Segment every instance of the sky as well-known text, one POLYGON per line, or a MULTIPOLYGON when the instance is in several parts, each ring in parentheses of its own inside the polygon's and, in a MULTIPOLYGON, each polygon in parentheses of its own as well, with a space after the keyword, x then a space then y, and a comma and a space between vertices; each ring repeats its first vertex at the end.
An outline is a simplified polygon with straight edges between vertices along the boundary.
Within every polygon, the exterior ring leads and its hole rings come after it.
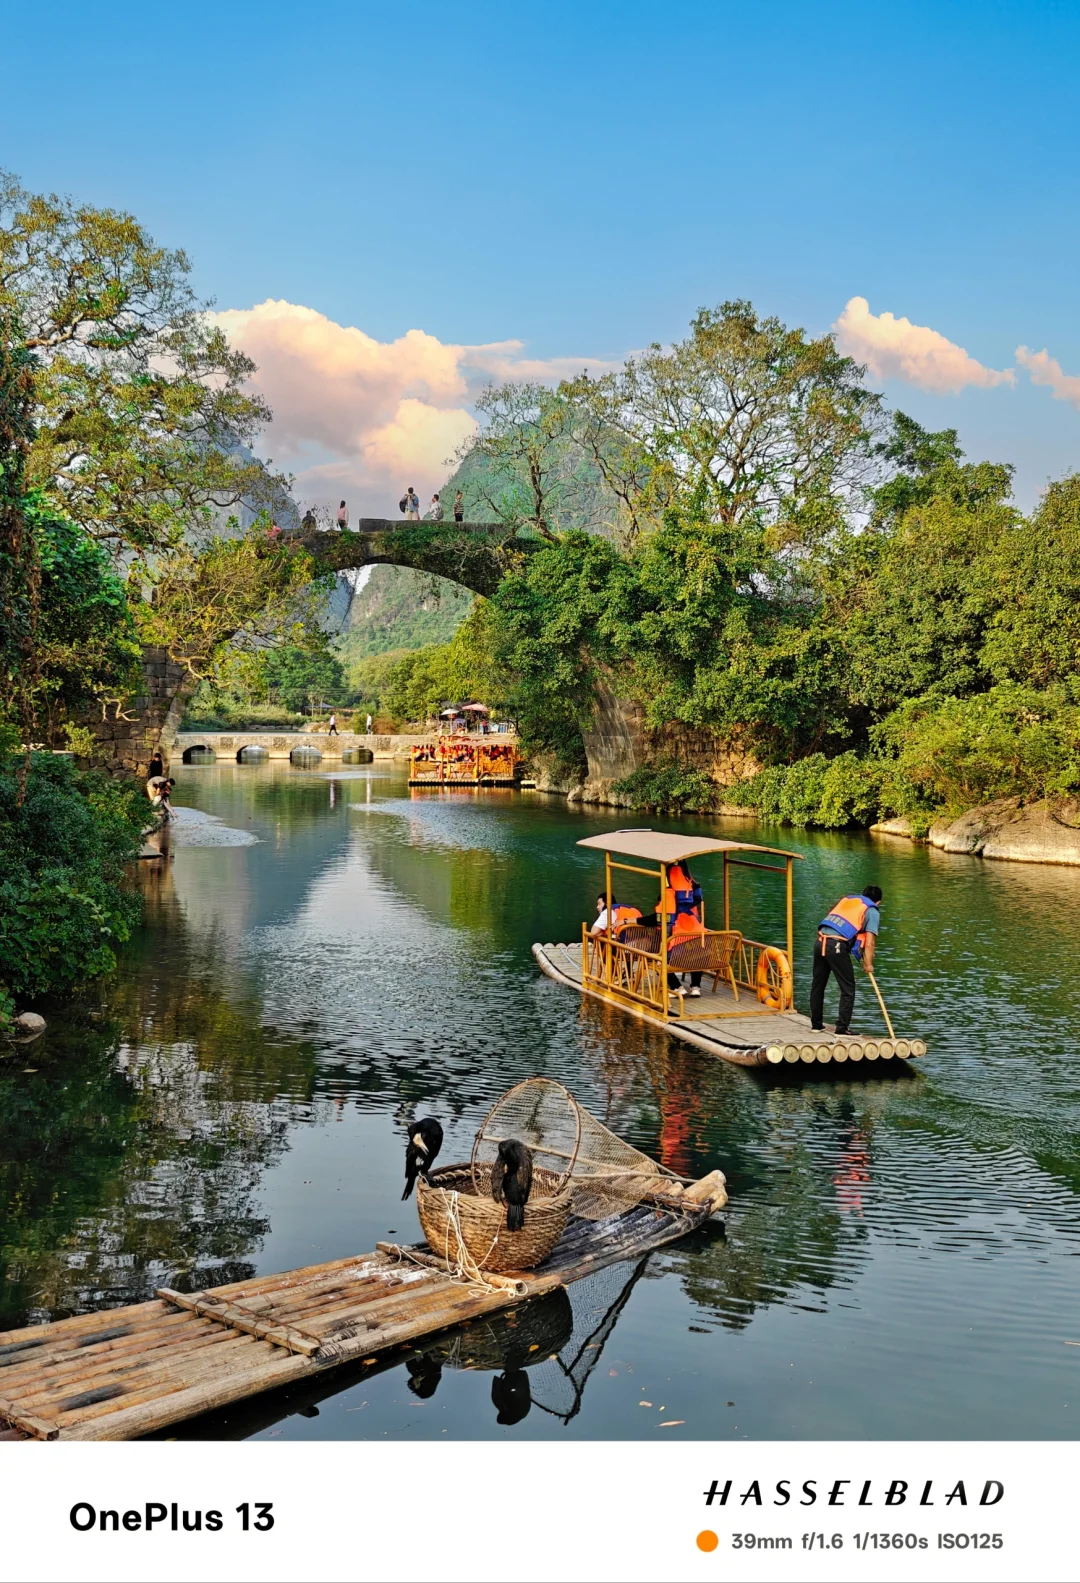
POLYGON ((1015 463, 1018 501, 1030 508, 1048 481, 1080 466, 1080 255, 1079 4, 947 0, 926 4, 697 0, 501 4, 235 3, 98 7, 43 1, 5 11, 0 108, 0 162, 29 186, 136 213, 159 241, 189 252, 196 287, 260 366, 256 381, 276 413, 262 450, 295 475, 301 502, 348 499, 353 514, 392 515, 407 483, 426 501, 446 476, 445 460, 473 429, 472 403, 483 383, 613 367, 636 348, 681 337, 697 308, 737 296, 815 335, 832 329, 890 402, 931 428, 956 427, 968 456, 1015 463))

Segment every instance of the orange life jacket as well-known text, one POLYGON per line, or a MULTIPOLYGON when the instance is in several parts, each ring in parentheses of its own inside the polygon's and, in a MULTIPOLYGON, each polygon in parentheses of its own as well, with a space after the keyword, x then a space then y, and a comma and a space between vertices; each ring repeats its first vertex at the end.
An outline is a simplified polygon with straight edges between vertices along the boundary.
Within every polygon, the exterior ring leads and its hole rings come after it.
POLYGON ((865 947, 867 936, 864 926, 869 909, 880 904, 871 902, 864 896, 849 895, 842 898, 830 912, 818 928, 827 926, 837 932, 850 946, 854 955, 860 956, 865 947))
POLYGON ((669 951, 674 945, 685 942, 688 938, 704 935, 704 927, 695 914, 681 912, 676 915, 668 937, 668 947, 669 951))
POLYGON ((615 904, 611 910, 610 919, 612 932, 617 934, 623 929, 640 920, 642 915, 639 909, 624 904, 615 904))
POLYGON ((698 918, 698 904, 701 898, 701 893, 682 864, 676 863, 669 866, 667 873, 668 882, 663 895, 663 910, 669 917, 687 915, 698 918))

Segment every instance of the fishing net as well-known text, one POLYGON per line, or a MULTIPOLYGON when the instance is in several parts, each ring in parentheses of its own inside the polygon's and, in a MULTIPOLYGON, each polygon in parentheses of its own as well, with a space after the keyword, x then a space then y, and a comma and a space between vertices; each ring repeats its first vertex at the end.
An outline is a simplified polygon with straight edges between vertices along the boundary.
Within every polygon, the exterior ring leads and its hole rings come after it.
POLYGON ((529 1146, 535 1164, 559 1175, 573 1187, 572 1213, 584 1219, 601 1220, 627 1211, 674 1174, 623 1141, 586 1110, 562 1084, 546 1078, 531 1078, 508 1090, 493 1106, 477 1134, 472 1157, 473 1168, 492 1165, 497 1155, 499 1143, 512 1138, 529 1146))

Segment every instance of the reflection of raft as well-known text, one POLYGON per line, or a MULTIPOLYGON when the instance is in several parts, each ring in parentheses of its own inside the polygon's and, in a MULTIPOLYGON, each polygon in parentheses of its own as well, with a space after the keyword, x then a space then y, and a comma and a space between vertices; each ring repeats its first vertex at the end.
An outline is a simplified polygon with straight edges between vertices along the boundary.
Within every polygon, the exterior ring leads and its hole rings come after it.
POLYGON ((192 1293, 162 1289, 154 1301, 0 1333, 0 1437, 77 1440, 132 1439, 276 1388, 309 1381, 342 1364, 368 1360, 470 1320, 562 1288, 613 1263, 636 1258, 698 1226, 727 1201, 723 1175, 717 1171, 688 1186, 615 1138, 557 1085, 535 1080, 509 1092, 484 1123, 473 1158, 488 1159, 503 1121, 535 1149, 538 1166, 565 1174, 571 1128, 580 1130, 582 1143, 571 1173, 576 1208, 551 1256, 534 1271, 465 1279, 423 1245, 408 1249, 385 1243, 368 1254, 192 1293), (606 1203, 617 1211, 595 1219, 606 1203))

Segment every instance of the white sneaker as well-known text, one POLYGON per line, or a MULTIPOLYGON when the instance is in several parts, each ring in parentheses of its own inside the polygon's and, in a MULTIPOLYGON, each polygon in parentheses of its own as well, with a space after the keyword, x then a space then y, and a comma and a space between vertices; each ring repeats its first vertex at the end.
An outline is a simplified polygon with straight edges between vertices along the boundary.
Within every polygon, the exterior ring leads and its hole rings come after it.
POLYGON ((699 987, 693 986, 689 991, 689 995, 692 997, 700 998, 701 992, 699 987))

